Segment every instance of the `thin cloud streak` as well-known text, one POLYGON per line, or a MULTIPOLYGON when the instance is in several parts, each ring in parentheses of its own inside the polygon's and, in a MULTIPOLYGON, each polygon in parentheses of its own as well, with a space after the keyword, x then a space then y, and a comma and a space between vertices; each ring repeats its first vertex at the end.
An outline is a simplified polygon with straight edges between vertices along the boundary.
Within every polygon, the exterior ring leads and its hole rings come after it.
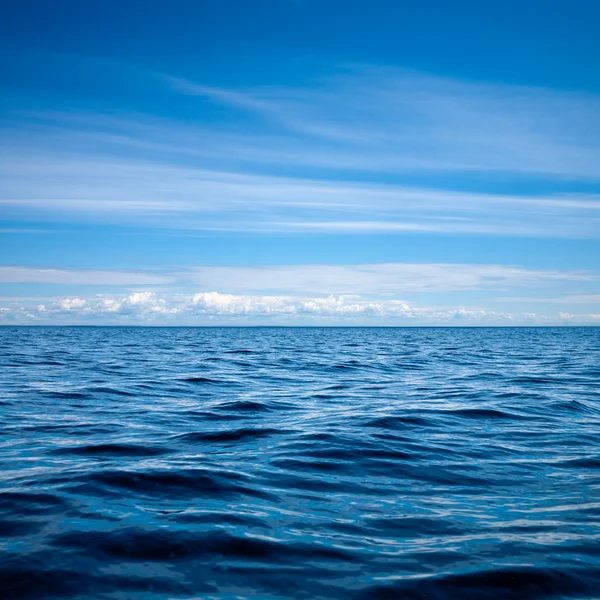
MULTIPOLYGON (((73 105, 67 116, 83 127, 139 148, 146 144, 207 157, 217 155, 229 162, 234 156, 252 163, 262 162, 329 168, 386 172, 413 171, 497 172, 599 181, 600 175, 600 98, 597 94, 526 86, 459 80, 395 67, 361 64, 332 66, 331 76, 303 82, 302 86, 258 86, 239 88, 219 87, 120 61, 62 55, 53 58, 69 76, 84 74, 118 82, 118 89, 155 96, 197 97, 199 116, 207 102, 246 114, 247 120, 232 130, 221 121, 193 120, 165 123, 149 115, 129 115, 119 124, 112 114, 84 116, 73 105), (138 126, 143 120, 147 131, 138 126)), ((47 124, 55 126, 61 119, 59 112, 30 111, 31 126, 39 125, 46 114, 47 124)), ((26 120, 26 111, 20 111, 18 121, 26 120)))
POLYGON ((399 296, 408 293, 442 293, 488 290, 511 290, 521 288, 542 288, 559 284, 580 283, 594 283, 600 281, 600 274, 590 272, 528 269, 516 266, 438 263, 383 263, 379 264, 337 265, 322 264, 243 266, 195 266, 163 268, 159 273, 146 270, 59 269, 18 266, 0 266, 0 283, 47 283, 57 285, 128 286, 162 286, 166 288, 189 289, 208 291, 215 289, 234 294, 263 294, 274 293, 292 296, 322 294, 354 294, 363 296, 392 295, 399 296))
POLYGON ((218 288, 231 293, 257 293, 314 294, 317 290, 321 293, 370 295, 420 293, 443 293, 482 290, 502 290, 520 288, 533 288, 571 282, 598 282, 600 278, 596 273, 549 270, 531 270, 514 266, 429 263, 390 263, 386 264, 342 265, 295 265, 291 266, 225 267, 207 266, 188 269, 180 275, 182 279, 186 279, 206 290, 218 288))
POLYGON ((600 98, 590 94, 562 92, 540 88, 466 82, 397 69, 364 65, 351 68, 310 88, 254 88, 243 90, 218 89, 182 80, 165 79, 180 93, 198 96, 252 112, 293 133, 318 140, 362 149, 363 156, 375 155, 385 163, 393 156, 397 168, 432 170, 491 170, 542 173, 552 176, 600 177, 598 158, 600 154, 600 98))
MULTIPOLYGON (((0 204, 10 219, 21 220, 34 213, 53 220, 122 222, 143 227, 222 232, 287 233, 362 233, 425 232, 584 238, 600 237, 600 196, 596 194, 503 194, 463 191, 443 177, 472 172, 516 180, 571 181, 585 186, 600 180, 600 99, 596 95, 525 87, 457 81, 395 68, 353 66, 305 87, 218 88, 143 69, 130 83, 143 86, 148 92, 197 99, 200 117, 207 102, 216 103, 225 110, 225 120, 200 118, 182 121, 141 114, 40 111, 20 111, 13 124, 3 128, 0 204), (403 173, 424 181, 432 173, 442 180, 440 187, 397 184, 403 173), (245 116, 231 129, 229 117, 245 116)), ((111 62, 106 68, 114 74, 120 66, 111 62)), ((132 65, 123 65, 123 72, 132 75, 132 65)), ((98 69, 100 63, 92 61, 89 68, 98 69)))
POLYGON ((125 218, 129 224, 153 227, 202 230, 274 232, 295 231, 350 232, 412 231, 420 232, 514 234, 519 235, 579 237, 593 238, 600 236, 600 195, 584 194, 533 196, 477 193, 443 189, 409 187, 400 185, 261 175, 178 166, 138 159, 118 159, 102 156, 81 158, 73 154, 55 154, 36 158, 16 155, 6 157, 0 169, 4 184, 0 194, 0 205, 4 206, 7 214, 18 218, 33 211, 59 221, 97 219, 108 222, 125 218))
POLYGON ((558 297, 503 297, 499 300, 506 302, 531 303, 542 304, 566 304, 570 305, 589 304, 600 308, 600 294, 571 294, 558 297))
POLYGON ((86 269, 80 270, 24 267, 20 266, 0 266, 0 283, 40 283, 64 285, 92 285, 115 286, 150 285, 161 285, 172 284, 176 279, 172 276, 140 272, 116 271, 86 269))

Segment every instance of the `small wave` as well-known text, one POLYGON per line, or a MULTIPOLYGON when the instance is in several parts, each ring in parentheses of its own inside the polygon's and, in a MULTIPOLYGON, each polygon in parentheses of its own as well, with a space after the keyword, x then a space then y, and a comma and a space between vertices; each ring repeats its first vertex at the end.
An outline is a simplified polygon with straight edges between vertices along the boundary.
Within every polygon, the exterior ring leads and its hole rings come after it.
POLYGON ((330 473, 331 472, 340 473, 345 472, 352 473, 352 466, 347 463, 343 463, 334 461, 325 461, 311 460, 292 458, 286 458, 284 459, 276 459, 271 461, 271 465, 277 468, 289 470, 293 472, 301 471, 330 473))
POLYGON ((309 445, 304 449, 295 450, 294 454, 300 453, 301 455, 320 459, 327 459, 339 461, 341 460, 350 461, 355 461, 363 454, 360 448, 351 449, 335 448, 315 449, 309 445))
POLYGON ((510 381, 511 383, 520 385, 537 384, 553 384, 560 383, 560 379, 556 377, 527 376, 519 376, 517 377, 513 377, 510 381))
POLYGON ((53 545, 103 553, 113 558, 124 560, 168 562, 183 560, 208 558, 212 560, 217 556, 254 561, 265 561, 278 564, 300 558, 316 560, 349 560, 352 556, 350 552, 320 545, 288 544, 252 537, 242 537, 219 531, 202 534, 192 534, 186 531, 171 531, 167 532, 158 530, 146 531, 134 527, 116 532, 83 531, 66 533, 55 537, 52 541, 53 545))
POLYGON ((65 392, 49 390, 44 390, 43 392, 44 396, 51 398, 64 399, 86 399, 90 398, 90 394, 83 392, 65 392))
POLYGON ((119 389, 113 387, 101 386, 93 387, 87 390, 92 393, 103 394, 116 395, 128 397, 134 397, 136 394, 125 390, 119 389))
POLYGON ((269 412, 274 408, 265 403, 248 400, 239 400, 241 401, 226 402, 210 407, 214 410, 227 411, 234 413, 241 412, 246 413, 250 413, 254 412, 258 413, 263 412, 269 412))
POLYGON ((62 432, 69 435, 79 435, 84 436, 98 434, 107 434, 114 433, 125 426, 122 424, 101 425, 93 423, 72 423, 70 424, 47 424, 23 425, 12 428, 17 431, 24 431, 38 433, 45 433, 56 434, 62 432))
POLYGON ((69 506, 68 502, 59 496, 48 493, 8 492, 0 492, 0 510, 4 513, 16 516, 41 515, 64 512, 69 506))
POLYGON ((441 411, 437 414, 441 414, 445 412, 454 416, 467 417, 477 419, 500 419, 523 420, 528 420, 534 417, 532 417, 509 412, 504 410, 485 408, 465 408, 461 409, 457 409, 450 411, 441 411))
POLYGON ((172 520, 180 523, 192 525, 220 525, 218 526, 228 525, 244 527, 259 527, 263 528, 268 527, 268 523, 264 520, 250 515, 238 515, 230 513, 211 513, 205 514, 184 513, 170 516, 172 520))
POLYGON ((192 432, 185 434, 176 435, 176 439, 187 443, 208 442, 232 442, 246 440, 251 440, 284 433, 282 430, 271 428, 241 428, 241 429, 204 432, 192 432))
POLYGON ((172 451, 165 448, 160 448, 146 445, 142 445, 121 443, 112 443, 110 444, 92 444, 77 446, 72 446, 55 449, 51 451, 53 454, 66 455, 96 455, 120 457, 134 457, 157 456, 167 454, 172 451))
POLYGON ((227 383, 229 383, 225 381, 207 377, 199 376, 191 376, 187 377, 177 380, 182 382, 200 384, 214 385, 218 385, 227 383))
POLYGON ((429 419, 416 416, 385 416, 383 417, 379 417, 368 421, 364 423, 364 426, 385 429, 397 430, 408 427, 417 426, 427 426, 436 425, 429 419))
MULTIPOLYGON (((179 595, 190 591, 176 580, 150 576, 144 577, 111 575, 106 573, 96 575, 88 570, 68 570, 59 567, 49 568, 42 566, 52 564, 52 557, 44 555, 24 559, 4 557, 4 564, 0 565, 0 597, 10 599, 45 599, 93 597, 110 593, 115 590, 142 595, 151 590, 158 594, 179 595)), ((218 589, 208 584, 197 584, 195 591, 199 592, 214 593, 218 589)))
POLYGON ((353 363, 343 363, 331 365, 326 366, 325 369, 332 372, 341 371, 357 371, 364 370, 370 368, 370 365, 360 363, 357 361, 353 363))
POLYGON ((556 401, 551 404, 551 409, 558 411, 575 412, 592 413, 596 413, 600 412, 600 408, 596 406, 591 406, 587 403, 580 401, 576 399, 570 400, 564 400, 556 401))
POLYGON ((223 422, 229 422, 239 420, 243 420, 247 418, 247 415, 243 414, 233 413, 222 411, 224 412, 217 412, 213 410, 187 410, 182 414, 194 421, 204 422, 208 421, 223 422))
POLYGON ((9 538, 26 536, 39 532, 45 525, 45 521, 41 520, 18 520, 20 521, 2 519, 0 516, 0 538, 9 538))
POLYGON ((388 586, 373 586, 359 594, 359 598, 379 600, 397 598, 408 598, 416 600, 446 600, 452 598, 477 598, 495 600, 513 600, 551 598, 564 595, 574 597, 583 594, 593 594, 597 591, 600 578, 597 571, 573 570, 557 570, 548 568, 522 567, 520 568, 501 568, 462 574, 451 574, 434 577, 414 579, 405 579, 388 586))
POLYGON ((600 469, 600 456, 595 456, 593 457, 582 457, 568 460, 560 463, 562 466, 576 467, 588 469, 600 469))
POLYGON ((418 535, 465 535, 465 527, 439 518, 407 517, 373 518, 366 519, 364 524, 367 528, 373 530, 379 535, 392 536, 406 536, 410 537, 418 535))
POLYGON ((406 451, 380 448, 371 448, 360 451, 360 455, 365 458, 389 460, 401 461, 410 460, 415 458, 415 453, 406 451))
MULTIPOLYGON (((105 471, 93 473, 78 477, 78 483, 71 483, 71 489, 89 490, 101 494, 106 492, 109 488, 126 490, 136 493, 175 497, 195 497, 204 496, 220 498, 244 495, 268 498, 269 494, 251 486, 248 478, 240 475, 228 472, 216 472, 203 469, 187 469, 175 471, 165 470, 146 471, 142 472, 119 470, 105 471)), ((71 482, 73 478, 69 478, 66 482, 71 482)))

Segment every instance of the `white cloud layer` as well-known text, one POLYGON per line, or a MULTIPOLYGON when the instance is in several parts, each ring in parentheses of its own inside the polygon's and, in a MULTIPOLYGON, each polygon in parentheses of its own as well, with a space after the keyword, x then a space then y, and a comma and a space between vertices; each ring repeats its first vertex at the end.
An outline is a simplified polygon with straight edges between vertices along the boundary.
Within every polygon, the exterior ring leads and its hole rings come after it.
POLYGON ((163 275, 144 272, 136 272, 115 270, 73 269, 40 268, 17 266, 0 266, 0 283, 43 283, 50 284, 83 285, 125 286, 142 285, 162 285, 174 282, 174 277, 167 275, 163 275))
POLYGON ((146 324, 195 325, 226 324, 349 325, 544 325, 561 324, 600 324, 600 313, 574 314, 562 312, 554 315, 502 312, 478 308, 458 307, 440 309, 414 306, 401 300, 371 300, 356 296, 297 297, 269 295, 239 295, 205 292, 191 295, 161 296, 151 292, 137 292, 124 296, 70 297, 34 306, 16 303, 0 309, 0 320, 5 324, 146 324))
POLYGON ((312 87, 294 88, 258 87, 241 90, 214 88, 171 77, 165 78, 179 93, 197 96, 246 111, 271 122, 288 132, 327 144, 318 155, 318 160, 338 167, 413 170, 504 171, 598 178, 600 174, 598 159, 600 148, 600 99, 595 95, 521 86, 467 82, 394 68, 366 66, 353 67, 312 87), (352 160, 357 149, 362 149, 363 165, 352 160))
POLYGON ((402 185, 259 175, 176 166, 146 160, 125 158, 114 161, 101 156, 83 158, 71 154, 33 159, 15 154, 4 158, 0 167, 3 184, 0 194, 0 203, 7 215, 36 214, 62 221, 98 221, 166 229, 214 231, 356 233, 432 232, 449 233, 476 233, 597 238, 600 234, 600 196, 593 194, 567 193, 530 196, 466 192, 444 189, 408 187, 402 185))
POLYGON ((591 282, 600 280, 598 274, 578 271, 534 270, 515 266, 430 263, 389 263, 385 264, 343 265, 301 265, 241 267, 198 267, 190 269, 180 275, 205 289, 219 289, 233 293, 256 293, 273 292, 291 294, 356 294, 365 295, 456 292, 479 290, 503 290, 526 287, 531 288, 549 286, 559 283, 576 282, 591 282))
POLYGON ((226 266, 202 266, 172 267, 161 272, 88 269, 60 269, 17 266, 0 266, 0 283, 36 283, 62 285, 116 286, 128 288, 140 286, 161 286, 165 288, 192 289, 203 291, 218 289, 224 292, 238 294, 273 293, 291 295, 311 295, 318 294, 401 295, 411 293, 438 293, 488 290, 503 291, 521 288, 545 288, 558 285, 599 282, 600 275, 594 272, 582 271, 538 270, 509 265, 433 263, 385 263, 381 264, 337 265, 320 264, 302 265, 226 266))
MULTIPOLYGON (((597 95, 514 86, 469 83, 387 68, 357 67, 304 88, 219 89, 144 71, 143 83, 170 88, 173 101, 197 102, 199 116, 209 103, 219 103, 227 119, 168 120, 141 114, 94 114, 75 111, 21 113, 13 126, 4 127, 0 150, 0 205, 7 216, 19 221, 34 215, 61 221, 96 221, 177 230, 319 233, 362 233, 427 232, 598 238, 600 234, 600 195, 588 191, 600 178, 600 99, 597 95), (537 192, 506 193, 493 187, 499 181, 521 182, 535 180, 537 192), (460 188, 466 173, 471 183, 485 173, 485 193, 460 188)), ((512 189, 529 189, 515 184, 512 189)))

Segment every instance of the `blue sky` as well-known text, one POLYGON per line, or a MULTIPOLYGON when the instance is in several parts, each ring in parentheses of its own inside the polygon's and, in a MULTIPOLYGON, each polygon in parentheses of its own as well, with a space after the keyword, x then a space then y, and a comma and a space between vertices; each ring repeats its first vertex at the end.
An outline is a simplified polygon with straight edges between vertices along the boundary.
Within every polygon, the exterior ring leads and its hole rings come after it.
POLYGON ((600 5, 595 1, 447 2, 272 0, 136 1, 8 0, 0 20, 0 322, 42 324, 151 324, 432 325, 599 324, 600 318, 600 45, 595 31, 600 5))

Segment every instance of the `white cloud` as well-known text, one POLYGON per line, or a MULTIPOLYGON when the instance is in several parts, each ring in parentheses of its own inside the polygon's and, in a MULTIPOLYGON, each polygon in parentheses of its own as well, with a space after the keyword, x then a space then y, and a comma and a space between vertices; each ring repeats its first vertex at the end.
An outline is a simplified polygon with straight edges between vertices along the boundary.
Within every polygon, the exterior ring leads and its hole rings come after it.
POLYGON ((600 294, 568 294, 563 296, 553 297, 509 297, 505 296, 500 299, 503 302, 538 303, 539 304, 565 304, 576 305, 587 304, 600 306, 600 294))
POLYGON ((596 237, 600 234, 600 197, 592 194, 563 194, 535 196, 478 193, 374 183, 267 176, 184 167, 131 159, 109 160, 105 157, 83 158, 71 154, 33 159, 14 153, 5 159, 0 167, 3 184, 0 201, 7 215, 33 212, 59 220, 89 220, 181 230, 279 232, 310 231, 336 233, 408 232, 483 233, 545 236, 596 237))
POLYGON ((319 233, 360 233, 429 232, 597 238, 600 234, 600 195, 578 192, 600 179, 600 98, 596 95, 523 87, 455 81, 396 69, 358 67, 303 88, 220 89, 146 72, 144 82, 172 86, 172 93, 196 95, 199 112, 207 99, 248 115, 234 130, 218 121, 179 122, 137 114, 88 114, 77 112, 22 113, 13 128, 4 128, 0 144, 2 188, 0 202, 7 216, 17 218, 33 213, 61 221, 98 221, 178 230, 319 233), (488 191, 499 181, 522 182, 524 177, 546 182, 537 189, 567 189, 575 183, 572 193, 480 193, 460 189, 459 180, 447 176, 474 173, 471 184, 484 172, 488 191), (432 188, 432 173, 445 185, 432 188))
POLYGON ((176 306, 169 306, 166 299, 158 297, 154 292, 136 292, 127 296, 119 298, 103 298, 100 302, 96 301, 94 304, 95 311, 99 314, 114 314, 139 317, 153 317, 157 315, 174 315, 178 313, 180 309, 176 306))
MULTIPOLYGON (((58 302, 59 307, 64 311, 78 310, 86 307, 87 304, 85 300, 80 298, 76 297, 74 298, 66 298, 58 302)), ((43 310, 45 313, 45 306, 43 310)))
POLYGON ((391 300, 381 302, 366 301, 356 296, 334 296, 310 298, 303 298, 280 296, 251 296, 224 294, 214 292, 196 294, 192 297, 190 305, 193 313, 215 315, 286 316, 292 315, 325 316, 408 316, 413 313, 406 302, 391 300))
POLYGON ((211 126, 204 120, 166 123, 146 115, 129 114, 120 120, 113 112, 105 114, 80 114, 73 105, 68 112, 20 113, 20 122, 28 113, 34 125, 49 121, 50 144, 59 143, 64 133, 58 124, 62 121, 73 134, 83 133, 82 143, 88 153, 91 146, 113 144, 144 152, 154 150, 159 153, 257 162, 369 171, 496 171, 543 174, 547 176, 598 179, 600 172, 598 156, 600 148, 600 98, 597 94, 536 87, 459 80, 393 67, 369 65, 342 65, 330 71, 330 76, 302 82, 301 86, 258 85, 242 88, 222 88, 118 61, 66 56, 45 57, 73 77, 108 77, 117 82, 118 91, 127 88, 152 94, 170 93, 197 97, 199 114, 205 102, 216 103, 236 111, 246 111, 247 121, 237 122, 234 130, 215 120, 211 126), (86 136, 93 131, 97 136, 93 145, 86 136))
POLYGON ((14 302, 11 306, 5 307, 0 315, 6 320, 18 320, 24 317, 31 319, 53 322, 60 322, 66 319, 75 322, 84 322, 96 319, 118 318, 131 319, 142 322, 147 320, 151 321, 158 316, 167 316, 176 315, 181 309, 178 302, 157 296, 155 292, 135 292, 124 296, 98 296, 83 298, 78 296, 72 297, 66 297, 34 306, 28 306, 22 302, 14 302))
POLYGON ((456 292, 476 290, 502 290, 523 287, 543 287, 561 282, 598 281, 599 275, 587 272, 525 269, 517 266, 429 263, 389 263, 385 264, 342 265, 303 265, 236 267, 201 267, 191 268, 180 275, 205 289, 219 289, 233 293, 257 293, 272 292, 292 294, 311 294, 318 293, 372 295, 391 294, 456 292))
POLYGON ((29 306, 19 303, 0 309, 0 317, 4 324, 30 322, 42 324, 88 323, 111 324, 125 323, 138 324, 203 325, 214 323, 233 324, 247 324, 396 325, 476 325, 559 324, 563 323, 592 324, 600 322, 600 315, 595 313, 583 314, 559 313, 555 315, 541 315, 533 313, 512 313, 472 307, 432 308, 415 306, 400 300, 371 300, 358 296, 336 296, 304 297, 224 294, 216 292, 208 292, 191 295, 161 296, 147 291, 116 297, 67 297, 51 303, 29 306))
POLYGON ((138 285, 163 285, 174 282, 173 276, 143 272, 137 272, 83 269, 59 269, 16 266, 0 266, 0 283, 35 283, 79 285, 125 286, 138 285))
MULTIPOLYGON (((520 288, 545 288, 572 282, 598 282, 600 277, 597 273, 582 271, 538 270, 509 265, 433 263, 384 263, 380 264, 338 265, 319 264, 305 265, 223 266, 172 267, 158 274, 150 271, 72 270, 15 266, 0 266, 0 283, 33 283, 130 287, 147 286, 160 286, 165 289, 209 291, 215 289, 234 294, 262 294, 311 295, 316 294, 401 295, 409 293, 439 293, 487 290, 505 291, 520 288)), ((143 302, 145 295, 132 296, 132 303, 143 302)))
POLYGON ((379 169, 439 170, 498 170, 599 178, 600 99, 595 95, 512 85, 476 83, 432 76, 400 69, 357 65, 312 87, 294 88, 258 87, 241 90, 218 89, 179 79, 166 78, 182 94, 195 95, 255 113, 292 133, 332 145, 328 149, 341 165, 350 151, 361 149, 366 163, 379 163, 379 169))

